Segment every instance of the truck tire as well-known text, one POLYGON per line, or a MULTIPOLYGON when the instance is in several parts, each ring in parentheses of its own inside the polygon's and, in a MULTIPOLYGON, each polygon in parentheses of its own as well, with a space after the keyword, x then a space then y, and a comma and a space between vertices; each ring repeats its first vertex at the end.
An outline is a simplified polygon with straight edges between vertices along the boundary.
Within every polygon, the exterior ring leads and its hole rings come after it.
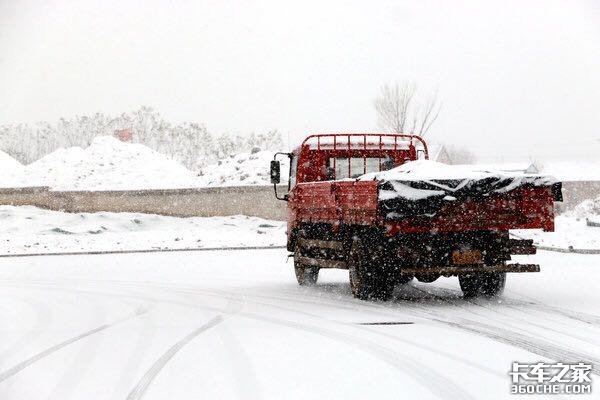
POLYGON ((368 300, 372 299, 379 300, 387 300, 391 297, 394 287, 394 280, 378 265, 373 261, 373 254, 370 254, 363 241, 358 238, 354 238, 348 258, 348 262, 350 282, 351 289, 354 297, 363 300, 368 300))
POLYGON ((309 266, 301 265, 298 261, 300 254, 299 248, 297 248, 294 254, 294 266, 295 274, 297 281, 300 286, 314 286, 318 279, 319 271, 318 267, 309 266))
POLYGON ((488 273, 482 274, 470 275, 459 275, 459 281, 461 289, 465 298, 484 297, 493 298, 501 295, 505 287, 506 279, 506 273, 488 273))

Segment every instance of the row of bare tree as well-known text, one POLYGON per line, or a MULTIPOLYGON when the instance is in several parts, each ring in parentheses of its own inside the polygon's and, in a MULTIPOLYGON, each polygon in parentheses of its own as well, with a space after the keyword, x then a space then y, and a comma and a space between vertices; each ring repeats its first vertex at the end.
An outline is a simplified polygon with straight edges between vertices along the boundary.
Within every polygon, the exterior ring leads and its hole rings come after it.
POLYGON ((69 119, 63 118, 54 123, 40 122, 34 124, 0 125, 0 150, 4 151, 24 164, 28 164, 60 148, 77 146, 88 147, 95 136, 111 135, 120 130, 130 130, 133 134, 133 141, 147 146, 183 164, 191 170, 200 170, 206 165, 236 153, 245 152, 258 148, 265 150, 279 150, 283 147, 281 135, 275 130, 264 133, 244 135, 228 135, 212 136, 203 124, 192 122, 173 124, 163 118, 159 112, 149 107, 144 106, 136 110, 114 116, 98 113, 88 116, 77 116, 69 119))

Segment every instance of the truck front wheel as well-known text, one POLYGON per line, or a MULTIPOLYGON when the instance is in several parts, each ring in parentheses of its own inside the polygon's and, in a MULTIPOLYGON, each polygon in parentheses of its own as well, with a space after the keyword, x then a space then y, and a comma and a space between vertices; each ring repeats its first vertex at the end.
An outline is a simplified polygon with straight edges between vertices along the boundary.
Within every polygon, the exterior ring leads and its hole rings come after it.
POLYGON ((348 264, 351 289, 354 297, 363 300, 374 299, 383 300, 387 300, 391 297, 394 287, 394 281, 383 269, 381 265, 376 264, 376 260, 360 238, 354 238, 348 258, 348 264))
POLYGON ((465 298, 470 298, 483 296, 490 298, 500 296, 505 288, 506 278, 506 273, 479 273, 481 274, 465 275, 459 275, 459 282, 465 298))
POLYGON ((311 286, 315 285, 318 279, 319 271, 318 267, 311 266, 307 266, 300 264, 298 260, 300 255, 299 247, 294 254, 294 266, 295 274, 298 284, 302 286, 311 286))

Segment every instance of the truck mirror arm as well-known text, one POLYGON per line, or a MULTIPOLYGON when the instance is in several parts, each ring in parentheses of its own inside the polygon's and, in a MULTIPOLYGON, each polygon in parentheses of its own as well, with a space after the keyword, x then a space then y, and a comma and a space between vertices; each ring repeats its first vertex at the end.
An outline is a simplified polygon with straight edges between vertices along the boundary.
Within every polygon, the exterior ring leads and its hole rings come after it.
POLYGON ((275 196, 278 200, 289 201, 289 196, 290 195, 286 194, 281 197, 278 196, 277 190, 277 186, 278 185, 274 184, 274 188, 275 196))

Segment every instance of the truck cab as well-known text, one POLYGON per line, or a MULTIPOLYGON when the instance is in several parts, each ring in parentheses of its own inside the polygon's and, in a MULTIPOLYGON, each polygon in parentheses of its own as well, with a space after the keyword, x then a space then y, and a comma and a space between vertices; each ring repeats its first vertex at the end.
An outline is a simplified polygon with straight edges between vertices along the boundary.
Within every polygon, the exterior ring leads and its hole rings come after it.
POLYGON ((273 164, 271 177, 279 171, 277 158, 282 156, 289 157, 291 167, 289 173, 290 190, 297 183, 326 181, 348 179, 354 179, 367 173, 391 169, 409 160, 428 159, 427 145, 423 139, 414 135, 386 134, 355 134, 319 135, 312 135, 307 137, 300 146, 290 153, 277 153, 273 164))

